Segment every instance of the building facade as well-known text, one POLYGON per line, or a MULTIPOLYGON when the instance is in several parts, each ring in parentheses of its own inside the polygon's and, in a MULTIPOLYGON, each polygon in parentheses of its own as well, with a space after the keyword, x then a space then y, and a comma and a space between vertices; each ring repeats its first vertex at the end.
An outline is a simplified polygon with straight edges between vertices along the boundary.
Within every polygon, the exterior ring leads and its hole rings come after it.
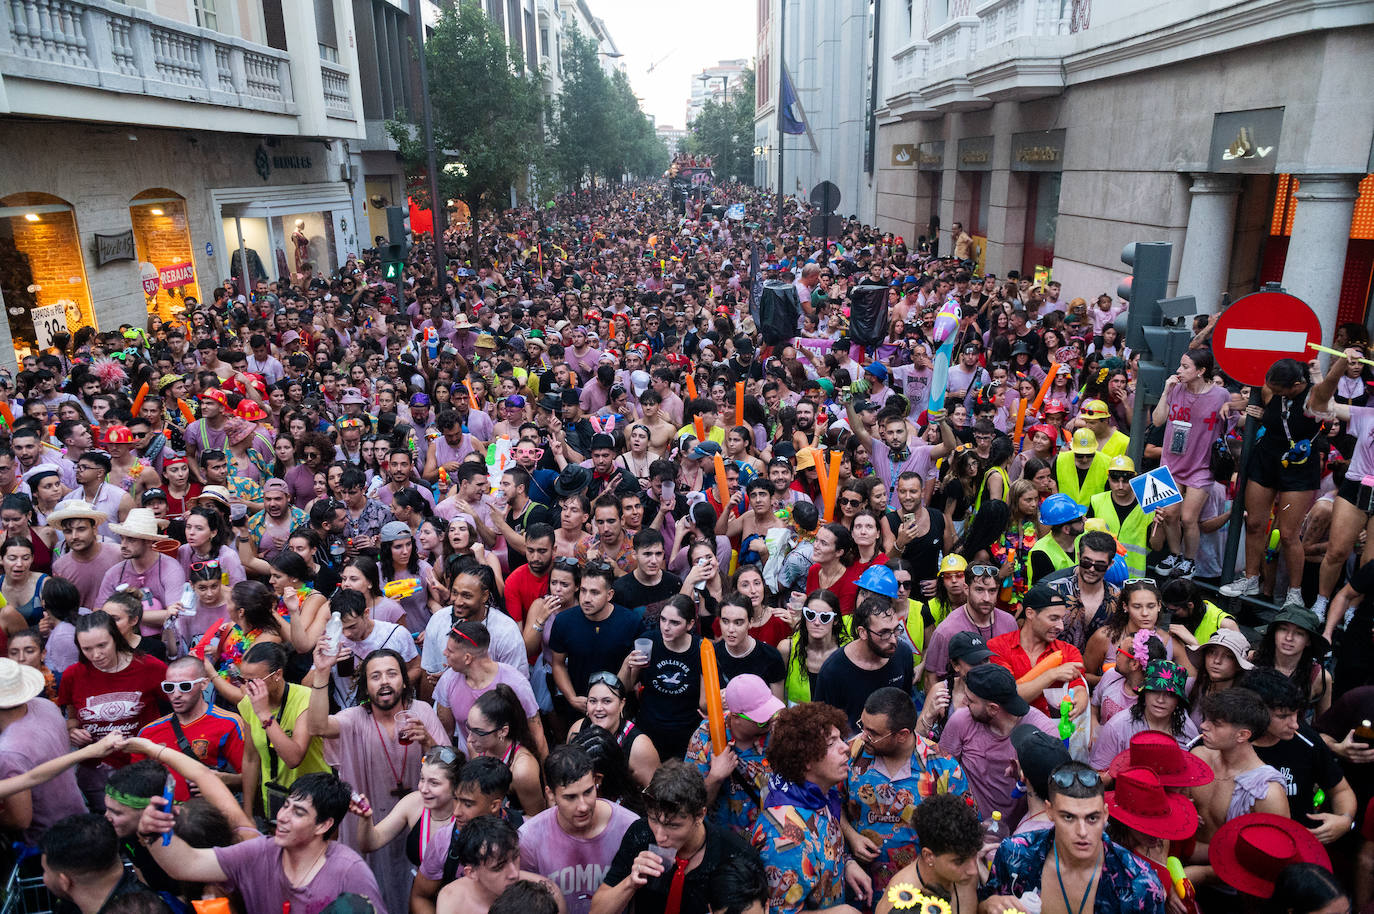
POLYGON ((948 250, 950 225, 958 220, 978 241, 980 263, 991 272, 1050 270, 1068 295, 1088 297, 1113 290, 1124 271, 1121 249, 1132 241, 1168 241, 1174 244, 1170 293, 1195 295, 1204 312, 1273 280, 1315 307, 1328 337, 1338 321, 1367 321, 1374 264, 1373 98, 1364 86, 1374 54, 1374 3, 1251 0, 1221 5, 1175 0, 1145 6, 1100 0, 933 0, 924 4, 881 2, 875 204, 877 225, 913 241, 935 233, 948 250))
POLYGON ((690 124, 700 113, 708 99, 721 104, 741 90, 743 75, 748 66, 748 61, 743 59, 719 61, 716 65, 706 68, 693 74, 690 81, 690 92, 686 112, 686 123, 690 124))
POLYGON ((360 247, 364 189, 356 156, 365 131, 350 1, 157 4, 158 13, 112 0, 12 0, 0 7, 0 162, 0 292, 9 320, 0 323, 0 363, 45 346, 54 332, 92 325, 102 329, 145 325, 150 312, 170 316, 189 295, 204 300, 230 275, 257 277, 330 272, 360 247))

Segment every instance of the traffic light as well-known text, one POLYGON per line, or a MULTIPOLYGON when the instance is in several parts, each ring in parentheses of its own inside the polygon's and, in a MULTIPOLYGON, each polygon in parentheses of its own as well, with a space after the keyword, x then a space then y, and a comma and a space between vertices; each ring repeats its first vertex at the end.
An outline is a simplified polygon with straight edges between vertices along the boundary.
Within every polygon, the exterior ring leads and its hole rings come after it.
POLYGON ((1149 402, 1157 401, 1163 392, 1165 380, 1178 368, 1182 356, 1187 352, 1193 333, 1190 329, 1175 327, 1143 327, 1142 331, 1149 351, 1147 356, 1143 354, 1138 366, 1138 390, 1149 402))
POLYGON ((1144 327, 1158 327, 1161 322, 1160 300, 1166 297, 1172 245, 1164 242, 1141 242, 1128 244, 1123 250, 1120 260, 1133 268, 1132 276, 1125 279, 1118 285, 1117 295, 1128 302, 1126 344, 1133 351, 1143 350, 1147 344, 1143 331, 1144 327))
POLYGON ((404 260, 412 243, 410 213, 408 206, 390 206, 386 209, 388 229, 388 239, 392 244, 400 247, 398 260, 404 260))
POLYGON ((383 265, 383 278, 390 282, 399 282, 403 276, 404 270, 404 259, 402 245, 392 243, 379 246, 378 253, 383 265))

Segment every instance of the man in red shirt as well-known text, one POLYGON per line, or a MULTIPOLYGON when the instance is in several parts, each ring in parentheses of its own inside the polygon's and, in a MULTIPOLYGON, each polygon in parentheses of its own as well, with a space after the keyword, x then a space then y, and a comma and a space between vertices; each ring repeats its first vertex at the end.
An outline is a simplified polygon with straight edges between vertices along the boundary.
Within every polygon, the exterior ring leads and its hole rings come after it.
MULTIPOLYGON (((174 712, 142 727, 139 736, 191 756, 218 773, 228 787, 239 787, 243 753, 242 721, 236 714, 210 707, 205 698, 207 678, 203 664, 193 657, 182 657, 168 666, 161 686, 174 712)), ((188 785, 180 775, 176 775, 175 800, 184 801, 190 798, 188 785)))
POLYGON ((515 569, 508 578, 505 585, 506 611, 516 622, 520 622, 534 601, 548 592, 548 582, 554 556, 554 529, 547 524, 537 523, 531 525, 525 532, 525 564, 515 569))
POLYGON ((1085 710, 1088 697, 1087 685, 1082 676, 1084 665, 1080 651, 1070 643, 1060 640, 1068 607, 1063 596, 1048 586, 1036 584, 1023 597, 1024 621, 1019 630, 994 637, 987 642, 987 648, 993 652, 992 662, 1009 669, 1017 680, 1017 693, 1033 706, 1052 717, 1058 716, 1057 708, 1052 710, 1044 695, 1046 688, 1069 688, 1073 701, 1073 717, 1085 710), (1021 678, 1054 652, 1060 652, 1060 662, 1026 681, 1021 678))

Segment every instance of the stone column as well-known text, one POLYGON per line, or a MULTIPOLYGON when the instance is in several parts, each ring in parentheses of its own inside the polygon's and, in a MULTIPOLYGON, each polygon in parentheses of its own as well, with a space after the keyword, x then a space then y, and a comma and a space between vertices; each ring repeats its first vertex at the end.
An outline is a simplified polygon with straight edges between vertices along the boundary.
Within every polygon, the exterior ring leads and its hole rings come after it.
POLYGON ((1330 344, 1337 322, 1338 299, 1344 272, 1349 233, 1361 174, 1306 174, 1293 176, 1300 182, 1296 195, 1297 206, 1282 279, 1284 290, 1303 300, 1315 311, 1321 322, 1323 343, 1330 344))
POLYGON ((1177 295, 1195 295, 1199 313, 1210 314, 1217 310, 1228 282, 1240 180, 1236 175, 1193 173, 1190 187, 1191 199, 1177 285, 1177 295))

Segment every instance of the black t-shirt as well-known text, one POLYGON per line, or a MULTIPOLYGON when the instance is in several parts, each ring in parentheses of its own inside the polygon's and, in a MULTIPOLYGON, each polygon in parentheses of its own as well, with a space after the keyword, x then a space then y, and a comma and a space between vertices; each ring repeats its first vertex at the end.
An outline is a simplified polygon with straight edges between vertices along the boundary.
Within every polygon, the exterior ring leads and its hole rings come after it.
MULTIPOLYGON (((1351 621, 1345 628, 1339 644, 1333 688, 1334 694, 1340 695, 1352 689, 1367 685, 1374 685, 1374 666, 1366 661, 1374 644, 1374 599, 1369 598, 1374 592, 1374 562, 1368 562, 1360 566, 1348 580, 1348 586, 1364 598, 1356 609, 1351 621)), ((1339 738, 1344 739, 1344 732, 1339 738)))
POLYGON ((783 681, 786 673, 785 665, 780 653, 776 648, 755 638, 755 644, 752 650, 744 656, 737 658, 731 655, 721 640, 715 641, 715 653, 722 689, 732 679, 740 675, 748 673, 758 676, 766 683, 770 684, 783 681))
POLYGON ((560 612, 554 618, 549 644, 551 651, 566 655, 568 672, 577 695, 585 695, 589 678, 594 673, 602 671, 616 672, 633 648, 633 642, 640 634, 642 627, 642 616, 638 612, 616 605, 606 619, 596 622, 588 620, 579 605, 560 612))
POLYGON ((681 653, 671 651, 664 645, 661 634, 657 629, 644 635, 653 641, 648 666, 640 670, 639 681, 642 687, 639 712, 635 722, 649 731, 659 727, 671 728, 684 726, 700 719, 698 711, 702 676, 701 671, 700 639, 693 635, 689 648, 681 653))
MULTIPOLYGON (((716 825, 708 820, 705 825, 706 835, 701 864, 686 873, 679 914, 709 914, 709 889, 714 873, 725 861, 734 857, 756 855, 756 851, 741 837, 731 830, 716 825)), ((604 884, 614 887, 629 877, 631 866, 636 857, 655 842, 646 818, 640 818, 628 828, 604 878, 604 884)), ((660 876, 634 891, 633 906, 636 914, 664 914, 672 882, 672 870, 668 869, 660 876)))
POLYGON ((1342 779, 1344 775, 1337 758, 1315 730, 1306 724, 1301 724, 1297 733, 1293 738, 1279 742, 1272 746, 1254 745, 1256 753, 1263 762, 1277 769, 1284 777, 1286 794, 1290 809, 1290 817, 1307 827, 1314 827, 1319 823, 1306 815, 1311 811, 1331 812, 1330 794, 1333 789, 1342 779), (1327 802, 1319 809, 1314 809, 1313 797, 1318 786, 1327 794, 1327 802))
POLYGON ((680 591, 682 583, 681 578, 669 572, 663 571, 660 582, 652 585, 647 585, 638 580, 633 573, 623 575, 613 583, 613 597, 616 604, 640 610, 647 619, 656 619, 658 611, 667 600, 680 591))
MULTIPOLYGON (((506 522, 516 531, 522 534, 532 525, 540 523, 554 525, 555 521, 549 508, 531 499, 527 504, 524 510, 518 513, 512 508, 507 511, 506 522)), ((508 543, 508 562, 509 570, 513 572, 517 568, 526 564, 525 554, 508 543)))
MULTIPOLYGON (((913 586, 910 592, 914 593, 918 582, 937 579, 943 543, 945 520, 943 513, 928 506, 923 506, 929 518, 929 531, 907 544, 900 556, 912 565, 912 574, 913 586)), ((905 515, 897 511, 887 511, 887 518, 889 525, 894 532, 899 530, 905 515)))
POLYGON ((878 688, 895 687, 910 694, 914 676, 914 659, 910 647, 899 641, 896 652, 882 668, 870 671, 859 668, 848 657, 843 648, 835 651, 827 658, 819 673, 816 687, 812 693, 812 699, 824 702, 845 711, 851 730, 857 730, 857 724, 867 698, 878 688))

